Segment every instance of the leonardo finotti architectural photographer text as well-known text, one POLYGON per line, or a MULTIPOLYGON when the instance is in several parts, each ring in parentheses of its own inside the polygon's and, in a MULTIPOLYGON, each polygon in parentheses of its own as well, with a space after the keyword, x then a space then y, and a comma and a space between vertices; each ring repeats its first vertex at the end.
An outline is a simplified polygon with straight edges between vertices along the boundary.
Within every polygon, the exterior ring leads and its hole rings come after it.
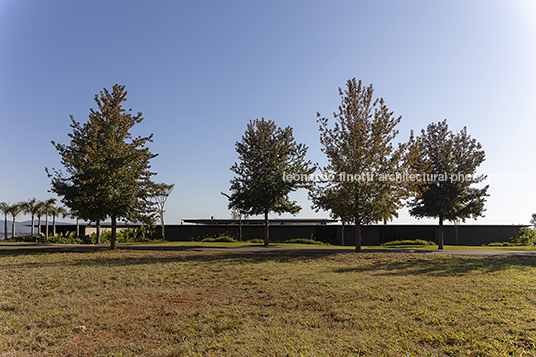
MULTIPOLYGON (((330 181, 347 182, 356 182, 360 181, 364 182, 381 181, 412 182, 459 182, 472 181, 482 175, 476 175, 456 173, 426 174, 390 173, 383 173, 379 174, 373 173, 349 174, 343 172, 339 174, 317 174, 307 175, 303 174, 283 173, 283 180, 289 182, 313 182, 317 181, 324 182, 330 181)), ((526 174, 517 174, 509 173, 507 174, 495 174, 485 175, 486 181, 505 182, 516 182, 525 181, 526 174)))

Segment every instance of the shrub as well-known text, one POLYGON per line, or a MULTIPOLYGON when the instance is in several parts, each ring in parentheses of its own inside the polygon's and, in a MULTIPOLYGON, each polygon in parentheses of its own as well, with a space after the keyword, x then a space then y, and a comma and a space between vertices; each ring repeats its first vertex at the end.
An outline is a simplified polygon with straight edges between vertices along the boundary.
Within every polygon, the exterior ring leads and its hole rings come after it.
POLYGON ((519 246, 522 244, 507 242, 494 242, 490 243, 486 245, 492 247, 495 246, 519 246))
MULTIPOLYGON (((152 228, 147 226, 142 226, 138 228, 137 227, 125 228, 121 230, 117 230, 116 235, 116 239, 118 243, 148 242, 153 241, 153 237, 156 231, 152 228)), ((101 243, 107 244, 111 242, 111 230, 101 231, 100 239, 101 243)), ((96 233, 92 233, 90 236, 86 236, 83 241, 84 244, 96 244, 96 233)))
MULTIPOLYGON (((17 236, 13 238, 8 238, 4 239, 7 241, 14 242, 40 242, 40 236, 17 236)), ((44 240, 44 236, 42 233, 42 237, 44 240)))
POLYGON ((68 232, 66 233, 61 233, 54 236, 49 237, 49 238, 48 242, 52 243, 61 244, 81 244, 82 240, 76 237, 76 233, 74 232, 68 232))
POLYGON ((380 245, 385 246, 404 245, 420 245, 425 246, 429 245, 433 245, 437 244, 431 241, 427 241, 418 239, 415 240, 398 240, 387 242, 380 245))
POLYGON ((246 241, 246 243, 264 243, 264 240, 262 239, 253 239, 246 241))
POLYGON ((205 238, 200 241, 202 242, 226 242, 237 243, 238 241, 228 236, 220 236, 218 237, 213 237, 215 238, 209 237, 205 238))
POLYGON ((510 242, 515 244, 522 245, 536 245, 536 231, 528 227, 521 227, 518 232, 518 236, 510 238, 510 242))
POLYGON ((303 238, 296 238, 294 239, 290 239, 283 242, 284 243, 291 243, 310 244, 317 244, 321 245, 325 243, 311 239, 303 238))

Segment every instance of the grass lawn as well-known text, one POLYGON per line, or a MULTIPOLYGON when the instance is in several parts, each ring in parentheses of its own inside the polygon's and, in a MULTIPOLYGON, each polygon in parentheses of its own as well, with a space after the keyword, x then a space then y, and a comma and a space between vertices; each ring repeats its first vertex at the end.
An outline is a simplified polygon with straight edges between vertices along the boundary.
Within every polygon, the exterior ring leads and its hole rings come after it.
MULTIPOLYGON (((124 246, 135 245, 164 246, 179 246, 192 247, 196 246, 205 247, 227 247, 231 248, 246 247, 262 247, 263 243, 252 243, 240 242, 236 243, 220 242, 186 242, 163 242, 131 243, 119 244, 124 246)), ((536 250, 536 246, 490 246, 477 246, 445 245, 443 250, 465 250, 488 251, 532 251, 536 250)), ((296 248, 319 249, 343 249, 354 250, 356 246, 346 246, 323 244, 308 244, 286 243, 278 243, 270 242, 270 248, 296 248)), ((381 249, 385 250, 392 249, 407 249, 430 250, 437 250, 437 245, 391 245, 387 246, 362 246, 362 249, 381 249)))
POLYGON ((462 257, 412 253, 310 254, 167 251, 20 252, 0 250, 0 356, 353 356, 536 356, 536 257, 462 257))

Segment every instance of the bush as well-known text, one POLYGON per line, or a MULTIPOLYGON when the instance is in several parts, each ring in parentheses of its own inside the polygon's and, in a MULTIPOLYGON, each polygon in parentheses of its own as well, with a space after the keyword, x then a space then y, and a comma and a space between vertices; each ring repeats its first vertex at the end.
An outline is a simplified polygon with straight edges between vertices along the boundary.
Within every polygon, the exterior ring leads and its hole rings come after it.
MULTIPOLYGON (((138 228, 135 227, 122 229, 123 230, 117 230, 116 237, 117 243, 149 242, 153 241, 153 237, 156 231, 152 228, 147 226, 142 226, 138 228)), ((100 242, 108 245, 111 241, 111 233, 110 229, 105 231, 101 231, 100 242)), ((86 236, 83 241, 84 244, 96 244, 96 233, 92 233, 90 236, 86 236)))
POLYGON ((68 232, 66 233, 61 233, 54 236, 49 237, 48 243, 64 244, 81 244, 82 240, 76 237, 76 233, 74 232, 68 232))
POLYGON ((291 243, 308 244, 316 244, 321 245, 325 243, 318 241, 317 241, 313 239, 301 238, 297 238, 293 239, 290 239, 282 242, 285 243, 291 243))
POLYGON ((237 243, 238 241, 228 236, 220 236, 218 237, 213 237, 215 238, 209 237, 205 238, 200 241, 202 242, 224 242, 237 243))
POLYGON ((398 240, 387 242, 380 245, 385 246, 405 245, 420 245, 425 246, 429 245, 433 245, 437 244, 431 241, 427 241, 418 239, 415 240, 398 240))
POLYGON ((521 246, 522 244, 507 242, 493 242, 486 245, 491 247, 495 246, 521 246))
POLYGON ((246 243, 264 243, 264 240, 262 239, 253 239, 246 241, 246 243))
MULTIPOLYGON (((13 238, 7 238, 4 240, 11 242, 40 242, 40 236, 17 236, 13 238)), ((44 239, 44 235, 42 234, 41 234, 43 239, 44 239)))
POLYGON ((515 244, 522 245, 536 245, 536 231, 528 227, 521 227, 518 232, 518 233, 517 237, 514 237, 510 238, 510 242, 515 244))

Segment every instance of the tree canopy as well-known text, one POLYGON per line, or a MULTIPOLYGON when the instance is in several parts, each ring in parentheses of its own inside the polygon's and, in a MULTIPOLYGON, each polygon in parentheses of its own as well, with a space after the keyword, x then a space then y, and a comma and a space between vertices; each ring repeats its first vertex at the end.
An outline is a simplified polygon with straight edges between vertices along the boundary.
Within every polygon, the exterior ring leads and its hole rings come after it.
POLYGON ((236 149, 240 162, 233 165, 231 169, 236 175, 230 182, 229 208, 244 214, 255 215, 264 215, 265 225, 264 244, 269 245, 268 215, 272 212, 280 214, 285 213, 297 214, 302 209, 296 202, 290 200, 289 194, 299 188, 308 185, 301 180, 286 179, 288 175, 309 176, 315 170, 310 161, 306 161, 307 146, 296 142, 293 136, 293 129, 289 126, 283 129, 279 127, 272 121, 263 119, 250 121, 241 140, 236 143, 236 149))
POLYGON ((124 85, 115 84, 110 92, 105 88, 94 99, 98 109, 90 109, 89 120, 82 125, 71 116, 71 125, 70 144, 52 143, 61 156, 61 163, 65 168, 65 172, 53 170, 49 175, 52 181, 52 191, 62 198, 62 202, 68 207, 74 215, 85 220, 97 222, 110 218, 112 223, 112 237, 111 248, 116 250, 116 222, 119 218, 135 222, 149 218, 154 212, 154 203, 150 199, 160 187, 150 179, 155 173, 150 171, 150 160, 158 156, 149 151, 145 144, 152 141, 153 134, 145 137, 133 137, 130 130, 143 120, 142 113, 132 114, 132 109, 126 110, 121 106, 126 100, 127 92, 124 85))
POLYGON ((344 91, 339 87, 339 93, 342 99, 338 113, 334 113, 334 125, 330 128, 328 119, 317 115, 320 126, 320 142, 328 160, 328 165, 322 169, 324 180, 314 184, 310 192, 310 197, 316 210, 328 210, 333 218, 339 218, 345 223, 354 223, 356 228, 356 251, 361 251, 361 225, 368 224, 397 217, 397 210, 403 206, 403 200, 407 195, 407 189, 403 182, 395 175, 404 172, 403 161, 404 145, 396 147, 392 143, 398 133, 395 128, 402 118, 396 118, 386 105, 383 98, 373 99, 373 86, 365 87, 356 78, 347 81, 347 87, 344 91))
POLYGON ((479 189, 471 186, 485 180, 486 175, 476 175, 476 170, 485 159, 485 153, 480 143, 469 135, 465 126, 457 135, 449 130, 446 120, 441 122, 429 124, 426 130, 422 130, 420 136, 415 137, 413 132, 411 133, 406 160, 410 172, 419 178, 413 182, 414 199, 409 202, 410 214, 417 218, 439 218, 440 232, 438 245, 439 249, 443 249, 443 221, 448 220, 453 222, 460 220, 464 222, 468 218, 476 218, 483 215, 485 199, 489 185, 479 189))

